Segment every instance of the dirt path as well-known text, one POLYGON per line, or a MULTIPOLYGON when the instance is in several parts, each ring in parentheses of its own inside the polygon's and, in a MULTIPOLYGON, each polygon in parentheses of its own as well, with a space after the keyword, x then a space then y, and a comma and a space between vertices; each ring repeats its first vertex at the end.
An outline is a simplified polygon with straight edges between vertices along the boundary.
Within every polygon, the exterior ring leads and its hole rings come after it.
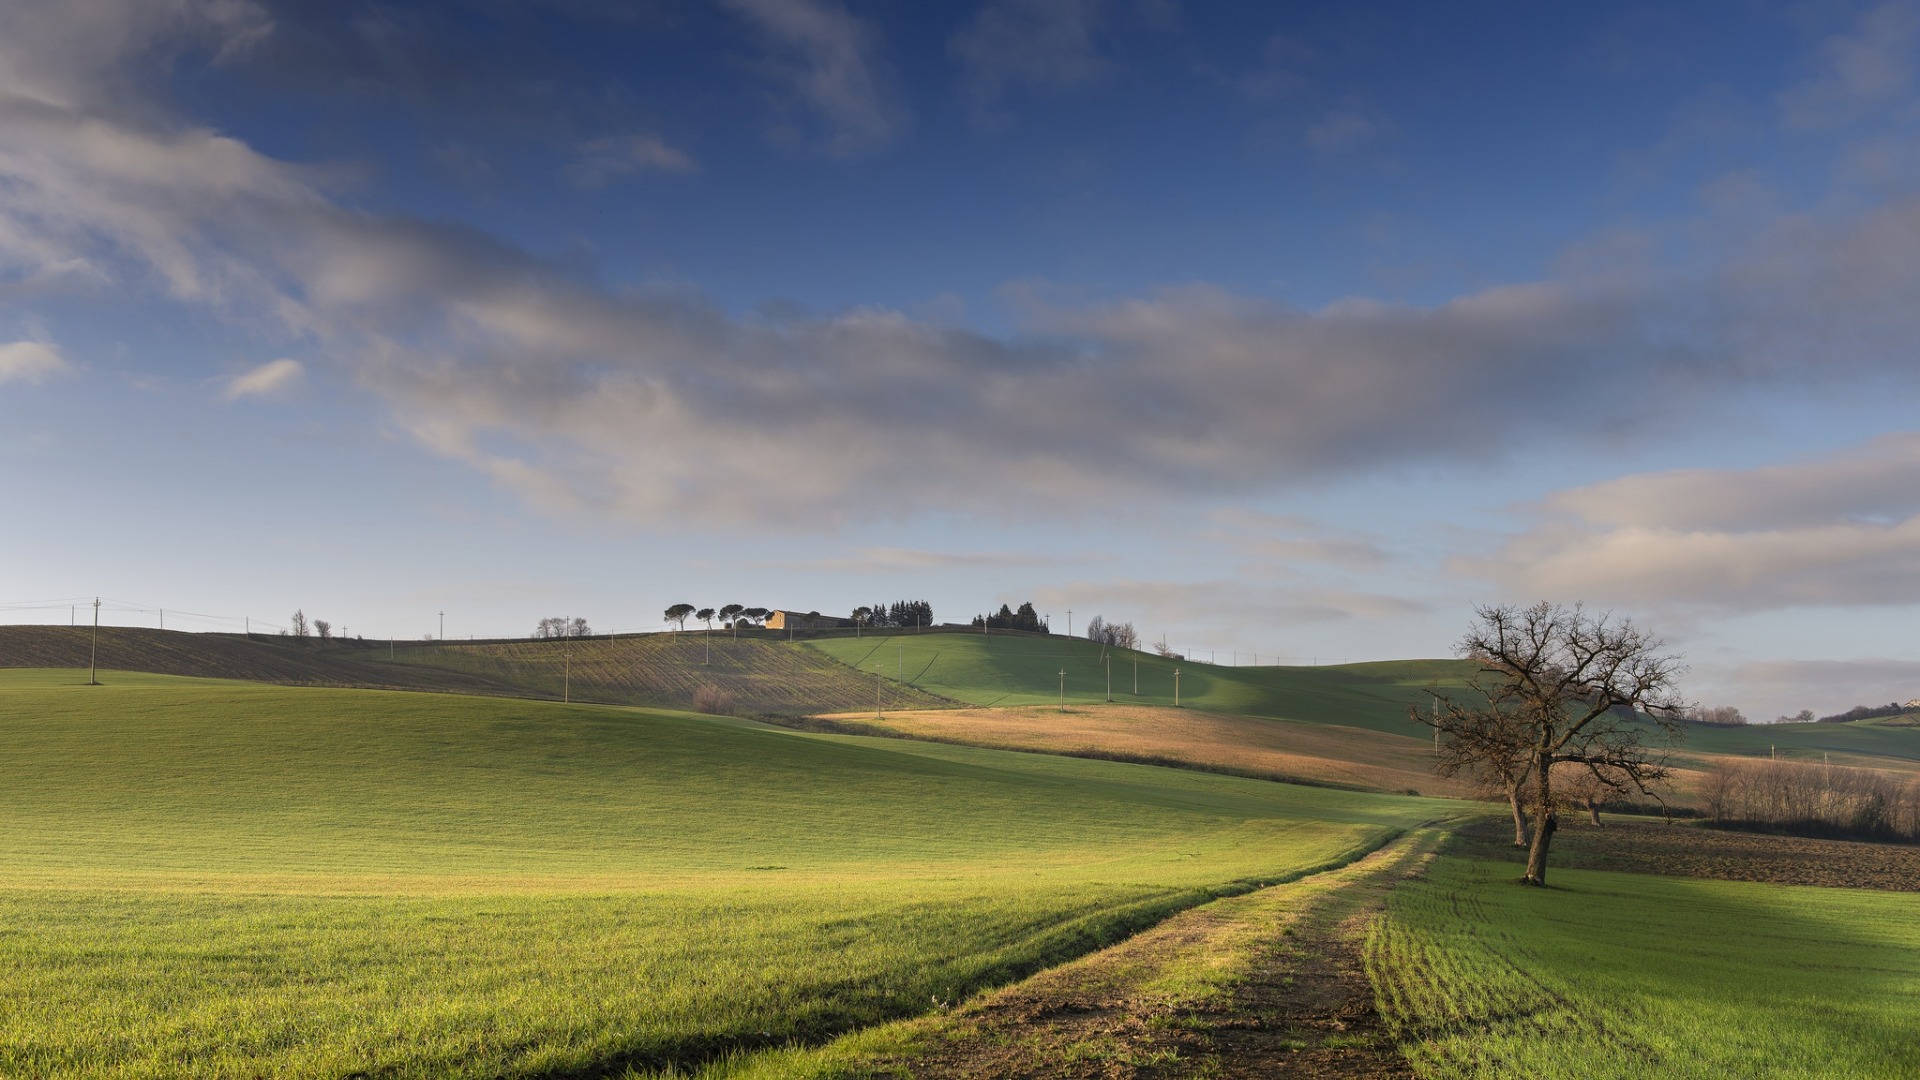
POLYGON ((888 1061, 883 1075, 920 1080, 967 1078, 1098 1078, 1409 1077, 1413 1075, 1384 1033, 1360 959, 1359 938, 1390 887, 1422 868, 1441 835, 1423 830, 1404 835, 1364 859, 1326 873, 1193 909, 1127 942, 988 996, 953 1014, 920 1054, 888 1061))

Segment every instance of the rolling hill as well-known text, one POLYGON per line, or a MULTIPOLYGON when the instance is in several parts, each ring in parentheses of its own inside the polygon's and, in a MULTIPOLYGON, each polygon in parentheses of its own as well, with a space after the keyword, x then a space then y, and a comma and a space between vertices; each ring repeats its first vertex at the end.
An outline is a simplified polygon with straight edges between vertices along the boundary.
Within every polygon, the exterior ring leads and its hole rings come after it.
POLYGON ((1185 907, 1353 860, 1410 826, 1459 813, 1456 805, 1104 762, 911 742, 810 735, 738 720, 652 710, 452 695, 299 687, 110 672, 94 687, 70 670, 21 669, 0 678, 0 924, 17 930, 0 936, 0 1074, 47 1076, 613 1076, 631 1068, 686 1070, 732 1053, 817 1040, 879 1020, 919 1014, 1111 942, 1185 907))

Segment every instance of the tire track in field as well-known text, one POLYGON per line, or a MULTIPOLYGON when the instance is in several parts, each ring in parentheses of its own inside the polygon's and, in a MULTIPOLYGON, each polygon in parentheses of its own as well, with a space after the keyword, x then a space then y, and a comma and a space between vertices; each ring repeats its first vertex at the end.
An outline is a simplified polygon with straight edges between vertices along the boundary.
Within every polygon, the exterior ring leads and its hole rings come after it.
POLYGON ((1119 945, 980 998, 949 1017, 924 1052, 883 1062, 881 1076, 919 1080, 985 1080, 996 1077, 1065 1080, 1130 1080, 1152 1078, 1356 1077, 1400 1080, 1413 1075, 1376 1011, 1360 948, 1366 927, 1393 886, 1423 868, 1443 834, 1424 828, 1404 833, 1355 861, 1288 883, 1192 908, 1119 945))

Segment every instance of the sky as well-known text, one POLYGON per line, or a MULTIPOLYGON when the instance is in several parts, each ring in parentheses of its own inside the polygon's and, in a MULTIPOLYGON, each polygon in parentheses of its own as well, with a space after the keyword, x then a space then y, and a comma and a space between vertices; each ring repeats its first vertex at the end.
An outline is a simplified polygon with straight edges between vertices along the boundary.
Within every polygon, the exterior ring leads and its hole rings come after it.
POLYGON ((672 603, 823 610, 925 598, 942 621, 1031 600, 1059 632, 1097 615, 1216 663, 1319 663, 1449 655, 1479 605, 1551 600, 1633 619, 1687 660, 1687 695, 1758 719, 1920 697, 1920 2, 1202 4, 1175 0, 690 0, 362 3, 327 0, 10 0, 0 23, 0 622, 102 621, 193 630, 284 627, 296 609, 368 638, 529 634, 545 616, 584 616, 598 632, 657 631, 672 603))

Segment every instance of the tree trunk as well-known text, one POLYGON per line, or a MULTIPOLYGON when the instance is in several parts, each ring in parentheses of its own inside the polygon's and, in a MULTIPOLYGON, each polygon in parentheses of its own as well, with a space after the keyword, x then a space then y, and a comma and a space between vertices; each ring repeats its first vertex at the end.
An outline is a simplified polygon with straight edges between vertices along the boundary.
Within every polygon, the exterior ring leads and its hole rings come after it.
POLYGON ((1508 790, 1509 800, 1515 830, 1514 847, 1525 849, 1528 845, 1528 836, 1526 826, 1526 817, 1521 804, 1521 791, 1518 785, 1508 790))
POLYGON ((1591 824, 1596 827, 1601 826, 1600 811, 1600 801, 1590 796, 1586 800, 1586 807, 1589 812, 1591 824))
POLYGON ((1541 886, 1546 885, 1546 865, 1551 836, 1558 826, 1553 812, 1550 782, 1552 759, 1544 753, 1536 764, 1536 786, 1535 827, 1523 881, 1527 884, 1541 886))

